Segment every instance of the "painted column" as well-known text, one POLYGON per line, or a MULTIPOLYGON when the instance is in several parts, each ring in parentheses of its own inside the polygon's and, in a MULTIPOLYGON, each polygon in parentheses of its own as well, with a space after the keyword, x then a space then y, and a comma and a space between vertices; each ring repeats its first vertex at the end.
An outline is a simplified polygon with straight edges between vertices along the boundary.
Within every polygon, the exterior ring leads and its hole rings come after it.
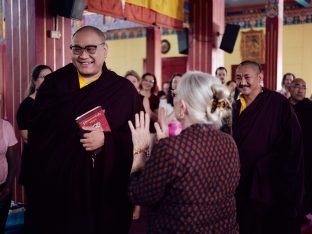
POLYGON ((267 0, 266 5, 266 15, 267 13, 266 22, 266 29, 265 58, 264 81, 264 86, 270 89, 275 90, 281 87, 282 73, 282 49, 283 39, 282 35, 283 29, 283 0, 267 0))
POLYGON ((217 33, 223 34, 224 30, 224 19, 225 11, 224 0, 190 0, 189 5, 190 11, 189 44, 188 70, 198 70, 209 73, 214 74, 215 69, 220 66, 224 66, 224 56, 223 52, 218 48, 220 44, 221 38, 217 33))
POLYGON ((146 65, 145 72, 149 72, 155 74, 159 88, 161 87, 161 32, 160 28, 156 27, 146 28, 146 65))

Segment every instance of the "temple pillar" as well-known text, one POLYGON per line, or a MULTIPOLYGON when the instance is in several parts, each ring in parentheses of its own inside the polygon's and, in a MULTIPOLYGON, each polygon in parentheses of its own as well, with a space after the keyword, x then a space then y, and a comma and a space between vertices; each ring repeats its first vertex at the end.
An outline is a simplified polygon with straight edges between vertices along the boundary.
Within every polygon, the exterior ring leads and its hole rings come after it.
POLYGON ((266 0, 266 15, 267 13, 266 22, 266 29, 265 58, 264 81, 264 86, 272 90, 275 90, 281 86, 282 74, 282 47, 283 39, 282 35, 283 31, 283 0, 266 0))
POLYGON ((209 73, 214 74, 216 68, 220 66, 224 66, 224 55, 222 50, 218 49, 220 40, 219 33, 223 35, 224 27, 225 9, 224 0, 189 0, 190 15, 189 38, 189 47, 188 66, 188 70, 198 70, 209 73))
POLYGON ((153 73, 156 77, 159 88, 161 88, 161 36, 161 31, 159 27, 148 27, 150 28, 146 28, 146 63, 145 72, 153 73))

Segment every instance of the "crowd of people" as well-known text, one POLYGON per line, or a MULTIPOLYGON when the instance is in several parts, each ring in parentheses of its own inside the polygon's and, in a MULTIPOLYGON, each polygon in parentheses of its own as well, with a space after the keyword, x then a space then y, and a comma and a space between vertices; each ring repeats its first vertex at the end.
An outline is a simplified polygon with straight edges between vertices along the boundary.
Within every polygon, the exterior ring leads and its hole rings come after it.
MULTIPOLYGON (((85 26, 75 31, 70 45, 72 62, 64 67, 54 71, 47 65, 38 65, 33 69, 28 93, 18 109, 16 117, 20 136, 23 142, 22 162, 18 182, 24 186, 26 196, 25 233, 29 234, 136 233, 139 224, 145 227, 139 233, 183 233, 300 234, 300 223, 309 222, 306 215, 312 212, 312 157, 310 134, 312 130, 312 101, 306 97, 306 82, 292 73, 285 73, 282 82, 282 90, 273 91, 263 87, 264 74, 261 65, 253 61, 242 61, 235 70, 235 79, 228 79, 226 67, 217 68, 214 76, 198 71, 189 71, 184 74, 176 73, 158 91, 157 80, 154 74, 146 73, 141 76, 134 70, 128 70, 123 78, 107 68, 105 63, 108 53, 108 47, 103 33, 97 27, 85 26), (79 127, 75 119, 98 106, 102 107, 110 129, 104 132, 98 125, 79 127)), ((7 121, 0 118, 0 233, 4 233, 5 224, 12 195, 13 180, 16 175, 17 140, 12 125, 7 121)))

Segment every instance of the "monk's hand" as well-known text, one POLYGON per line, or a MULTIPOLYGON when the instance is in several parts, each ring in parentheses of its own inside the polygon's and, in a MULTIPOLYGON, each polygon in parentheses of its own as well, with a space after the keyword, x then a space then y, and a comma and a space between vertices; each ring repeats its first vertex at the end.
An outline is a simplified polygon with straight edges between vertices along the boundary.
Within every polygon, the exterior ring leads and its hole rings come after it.
POLYGON ((105 138, 103 130, 101 128, 87 127, 83 127, 83 131, 84 130, 87 132, 83 134, 83 137, 80 141, 85 149, 87 150, 85 151, 93 151, 103 146, 105 138))
POLYGON ((140 114, 135 114, 135 128, 133 125, 131 121, 128 121, 129 126, 131 131, 134 150, 141 150, 146 149, 149 147, 151 138, 149 130, 150 120, 150 115, 141 111, 140 114))

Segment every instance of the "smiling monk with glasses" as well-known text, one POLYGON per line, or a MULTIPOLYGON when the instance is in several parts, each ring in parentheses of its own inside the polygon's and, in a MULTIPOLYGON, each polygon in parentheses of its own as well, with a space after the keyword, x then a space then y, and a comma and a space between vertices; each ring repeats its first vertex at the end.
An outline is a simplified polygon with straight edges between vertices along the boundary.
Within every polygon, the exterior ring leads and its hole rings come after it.
POLYGON ((31 125, 29 131, 29 145, 32 157, 28 160, 31 167, 28 176, 29 205, 32 214, 29 220, 37 225, 30 233, 43 233, 47 234, 64 233, 87 233, 91 234, 104 233, 127 233, 132 219, 131 205, 127 196, 127 186, 131 168, 133 151, 130 131, 126 121, 134 118, 134 114, 143 109, 142 102, 132 84, 127 80, 107 69, 105 62, 108 53, 108 49, 103 32, 97 28, 90 26, 81 27, 73 36, 70 47, 73 62, 47 76, 38 93, 31 118, 31 125), (92 127, 86 128, 81 132, 74 119, 97 106, 101 106, 104 110, 111 131, 104 133, 101 128, 92 127), (48 210, 42 204, 49 202, 48 210))

